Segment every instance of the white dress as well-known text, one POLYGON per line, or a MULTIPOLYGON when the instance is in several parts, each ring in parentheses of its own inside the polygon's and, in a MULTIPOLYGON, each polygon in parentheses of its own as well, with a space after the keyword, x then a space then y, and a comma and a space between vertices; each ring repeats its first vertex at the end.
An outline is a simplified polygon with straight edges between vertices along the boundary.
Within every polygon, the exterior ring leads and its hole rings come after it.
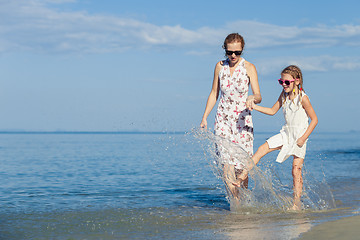
POLYGON ((231 76, 230 71, 228 60, 224 61, 223 65, 219 73, 219 81, 221 94, 216 114, 214 132, 218 139, 216 142, 219 159, 222 163, 226 163, 234 165, 238 169, 242 169, 245 164, 243 160, 253 155, 253 126, 251 113, 246 107, 246 101, 248 94, 250 80, 245 67, 245 60, 242 58, 231 76))
MULTIPOLYGON (((296 143, 298 138, 299 138, 304 134, 308 127, 309 123, 308 117, 301 103, 300 93, 294 98, 296 99, 290 100, 287 96, 285 101, 282 106, 285 120, 285 124, 280 131, 280 133, 268 139, 267 141, 270 148, 282 147, 277 157, 276 161, 280 163, 284 162, 290 156, 294 155, 300 158, 305 158, 306 151, 306 147, 307 139, 303 146, 299 147, 296 143)), ((302 97, 307 95, 302 91, 302 97)))

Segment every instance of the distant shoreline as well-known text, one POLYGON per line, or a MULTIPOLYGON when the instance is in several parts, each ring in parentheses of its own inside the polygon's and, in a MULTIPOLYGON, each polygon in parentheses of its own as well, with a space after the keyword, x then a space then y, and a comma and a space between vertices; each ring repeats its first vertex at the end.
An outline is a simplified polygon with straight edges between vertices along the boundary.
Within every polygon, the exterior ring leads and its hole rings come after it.
MULTIPOLYGON (((131 131, 36 131, 14 130, 8 130, 10 131, 4 130, 0 130, 0 134, 117 134, 121 135, 130 134, 147 134, 151 135, 170 134, 185 134, 190 132, 192 131, 139 131, 135 130, 131 131)), ((354 133, 359 133, 359 131, 349 131, 345 132, 317 132, 313 134, 333 134, 354 133)), ((274 134, 274 132, 271 132, 261 131, 259 132, 255 132, 255 134, 274 134)))
POLYGON ((177 131, 170 132, 162 131, 164 132, 158 131, 0 131, 0 134, 121 134, 156 134, 184 134, 187 132, 177 131))

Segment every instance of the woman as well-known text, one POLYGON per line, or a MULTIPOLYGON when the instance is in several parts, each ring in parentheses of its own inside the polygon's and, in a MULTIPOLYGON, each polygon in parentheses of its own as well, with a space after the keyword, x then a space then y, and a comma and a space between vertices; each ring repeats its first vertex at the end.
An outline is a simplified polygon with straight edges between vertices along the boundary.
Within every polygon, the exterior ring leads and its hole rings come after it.
MULTIPOLYGON (((236 199, 237 197, 237 191, 235 187, 237 183, 237 178, 244 167, 240 159, 236 158, 229 150, 234 143, 244 149, 250 157, 253 155, 253 127, 251 114, 246 106, 251 106, 255 103, 260 103, 262 99, 261 97, 257 74, 255 66, 241 57, 242 52, 245 44, 243 37, 237 33, 232 33, 227 36, 223 44, 227 58, 225 61, 218 62, 215 67, 212 89, 208 98, 205 110, 200 127, 207 128, 207 118, 215 105, 221 91, 221 95, 216 114, 214 133, 224 140, 216 142, 217 151, 224 174, 224 180, 227 188, 236 199), (249 84, 251 87, 253 95, 248 96, 249 84), (233 144, 226 143, 231 141, 233 144)), ((247 181, 245 181, 243 186, 247 187, 247 181)))

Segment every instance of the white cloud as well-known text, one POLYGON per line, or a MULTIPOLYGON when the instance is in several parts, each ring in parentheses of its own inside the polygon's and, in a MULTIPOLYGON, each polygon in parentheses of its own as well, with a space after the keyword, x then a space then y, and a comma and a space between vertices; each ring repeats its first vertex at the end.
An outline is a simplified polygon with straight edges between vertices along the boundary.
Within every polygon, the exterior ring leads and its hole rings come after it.
POLYGON ((199 44, 218 45, 226 34, 236 29, 247 37, 248 47, 255 48, 290 45, 322 45, 333 46, 338 44, 353 45, 358 45, 360 41, 360 26, 351 25, 331 26, 322 25, 313 27, 301 28, 295 26, 289 27, 275 25, 253 21, 238 21, 229 23, 220 29, 205 27, 195 30, 185 29, 179 25, 173 26, 160 26, 132 19, 126 19, 118 17, 101 15, 91 15, 85 12, 66 12, 49 8, 45 3, 56 3, 71 2, 71 0, 56 0, 36 1, 1 1, 0 14, 1 49, 8 49, 17 48, 50 51, 62 51, 66 50, 81 51, 113 51, 117 49, 121 49, 125 46, 134 46, 140 43, 145 46, 162 45, 186 46, 199 44))
POLYGON ((42 2, 50 3, 59 4, 63 3, 67 3, 71 2, 69 3, 76 2, 76 0, 42 0, 42 2))
POLYGON ((360 59, 347 59, 344 61, 337 61, 333 63, 333 67, 334 69, 343 70, 355 70, 360 69, 360 59))
MULTIPOLYGON (((66 52, 92 53, 107 52, 119 52, 134 48, 166 47, 173 46, 184 49, 187 54, 194 54, 196 49, 197 54, 206 54, 211 47, 221 45, 224 37, 230 32, 238 31, 246 37, 246 47, 251 49, 275 47, 282 48, 287 48, 291 46, 302 47, 312 47, 317 48, 347 46, 356 48, 360 46, 360 26, 351 24, 335 26, 319 25, 310 27, 282 26, 254 21, 242 20, 228 23, 219 29, 206 26, 195 30, 187 29, 179 25, 171 26, 161 26, 133 19, 127 19, 115 16, 99 15, 90 14, 84 11, 62 11, 57 8, 52 8, 47 4, 71 2, 75 0, 45 0, 11 1, 1 0, 0 5, 0 52, 13 51, 66 52)), ((347 59, 343 62, 328 56, 297 58, 282 58, 278 61, 285 63, 295 59, 306 69, 317 71, 324 71, 330 68, 337 69, 359 69, 359 59, 347 59)), ((271 72, 271 66, 275 64, 277 60, 272 60, 262 66, 264 72, 271 72)))
POLYGON ((276 73, 283 67, 294 64, 300 67, 303 71, 320 72, 325 72, 331 70, 356 70, 360 69, 360 57, 335 57, 327 55, 321 56, 299 57, 296 56, 288 57, 274 57, 270 59, 263 59, 257 62, 257 68, 259 73, 266 75, 276 73))
POLYGON ((358 45, 360 38, 360 26, 356 25, 348 25, 332 26, 320 25, 312 27, 306 27, 302 28, 295 26, 281 26, 270 24, 253 21, 238 21, 227 24, 226 29, 238 29, 239 32, 243 33, 247 40, 249 47, 256 48, 278 46, 287 46, 291 45, 302 46, 314 46, 318 47, 321 46, 352 45, 358 45))

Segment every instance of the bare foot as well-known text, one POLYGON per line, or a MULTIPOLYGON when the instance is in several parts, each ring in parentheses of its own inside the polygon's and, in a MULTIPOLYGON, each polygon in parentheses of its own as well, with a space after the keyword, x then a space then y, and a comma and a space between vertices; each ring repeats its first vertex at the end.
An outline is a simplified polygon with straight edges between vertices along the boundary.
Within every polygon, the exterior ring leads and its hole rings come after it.
POLYGON ((235 169, 233 165, 225 165, 224 168, 224 178, 226 182, 230 185, 235 185, 236 187, 237 180, 235 174, 235 169))
POLYGON ((225 178, 224 180, 226 188, 230 197, 231 195, 234 200, 239 200, 238 193, 239 193, 238 189, 234 186, 232 182, 225 178))
POLYGON ((244 182, 248 177, 248 175, 247 170, 244 169, 240 175, 238 177, 234 183, 231 183, 234 185, 238 187, 241 187, 243 181, 244 182))
POLYGON ((237 187, 241 187, 241 183, 245 180, 239 179, 238 179, 234 182, 232 182, 233 185, 237 187))
POLYGON ((232 177, 226 176, 225 178, 225 182, 226 181, 228 185, 233 185, 231 186, 235 187, 233 186, 240 187, 241 180, 239 183, 239 180, 236 179, 232 177))
POLYGON ((301 209, 301 207, 295 204, 290 208, 287 210, 292 211, 300 211, 301 209))

